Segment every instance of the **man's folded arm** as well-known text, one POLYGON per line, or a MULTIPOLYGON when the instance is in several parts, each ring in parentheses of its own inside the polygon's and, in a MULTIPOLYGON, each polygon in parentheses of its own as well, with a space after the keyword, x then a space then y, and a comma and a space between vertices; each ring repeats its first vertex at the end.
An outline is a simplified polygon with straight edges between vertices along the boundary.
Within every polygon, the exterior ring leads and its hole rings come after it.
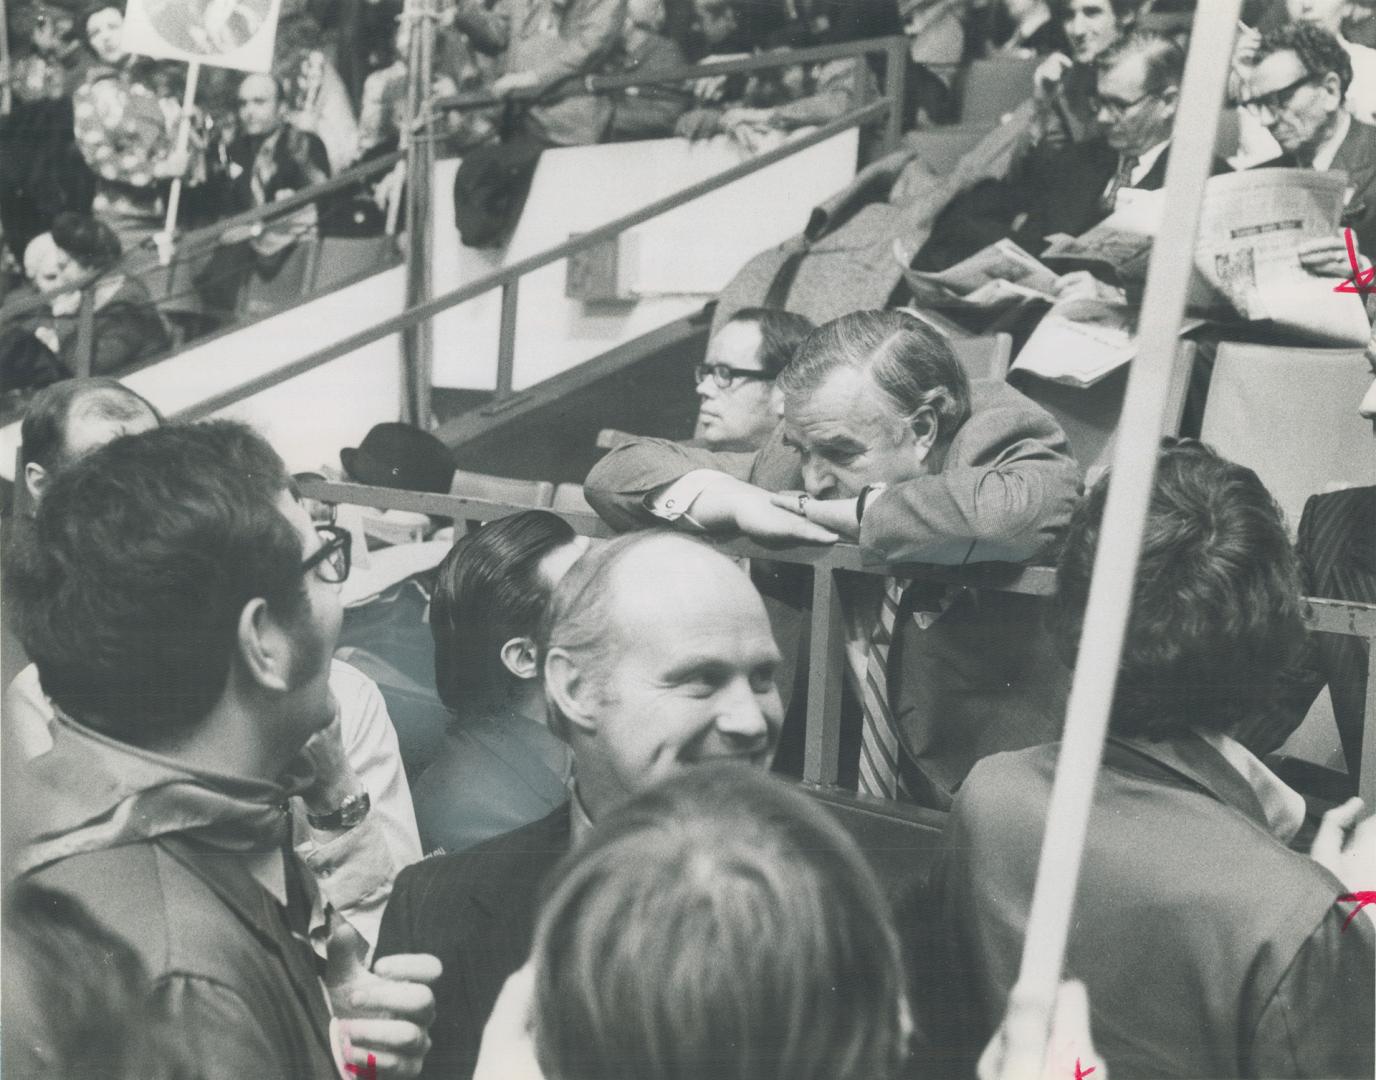
POLYGON ((585 481, 585 496, 600 516, 617 531, 627 531, 655 524, 665 518, 655 513, 650 506, 653 496, 690 473, 701 469, 724 473, 740 481, 748 480, 757 454, 745 452, 719 452, 684 445, 671 440, 646 438, 634 441, 615 448, 593 467, 585 481))

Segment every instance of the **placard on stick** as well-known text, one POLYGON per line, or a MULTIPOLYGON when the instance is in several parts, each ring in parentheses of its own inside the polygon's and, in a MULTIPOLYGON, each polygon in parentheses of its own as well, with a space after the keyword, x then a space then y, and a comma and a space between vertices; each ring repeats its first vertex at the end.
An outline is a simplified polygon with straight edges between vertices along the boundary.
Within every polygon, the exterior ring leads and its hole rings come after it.
POLYGON ((127 0, 123 30, 123 46, 129 53, 266 74, 270 70, 281 0, 127 0))

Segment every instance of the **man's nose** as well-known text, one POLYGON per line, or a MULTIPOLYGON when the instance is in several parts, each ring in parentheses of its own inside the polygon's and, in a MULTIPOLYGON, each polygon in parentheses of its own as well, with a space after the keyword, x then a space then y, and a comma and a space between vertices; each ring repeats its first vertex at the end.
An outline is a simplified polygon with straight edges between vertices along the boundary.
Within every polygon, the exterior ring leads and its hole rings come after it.
POLYGON ((1376 420, 1376 380, 1373 380, 1359 406, 1359 414, 1368 419, 1376 420))
POLYGON ((696 392, 699 397, 706 398, 714 397, 718 395, 719 389, 716 384, 714 376, 710 372, 704 374, 702 378, 697 382, 696 388, 696 392))
POLYGON ((768 711, 772 701, 777 703, 777 690, 765 695, 757 694, 747 678, 737 679, 729 691, 727 699, 722 702, 716 718, 716 727, 723 736, 742 743, 762 743, 768 739, 771 726, 768 711))
POLYGON ((834 486, 835 482, 830 470, 826 465, 811 457, 805 457, 802 467, 804 489, 812 497, 827 497, 834 486))

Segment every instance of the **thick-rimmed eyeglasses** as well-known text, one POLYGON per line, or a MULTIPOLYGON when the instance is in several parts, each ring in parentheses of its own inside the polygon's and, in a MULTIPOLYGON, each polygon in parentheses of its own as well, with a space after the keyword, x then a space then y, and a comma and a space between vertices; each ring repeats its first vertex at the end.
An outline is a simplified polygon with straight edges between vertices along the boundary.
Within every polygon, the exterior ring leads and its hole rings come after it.
POLYGON ((1315 80, 1313 74, 1305 74, 1294 81, 1274 91, 1251 98, 1240 103, 1242 107, 1257 116, 1267 113, 1274 116, 1288 109, 1292 103, 1295 95, 1301 87, 1315 80))
POLYGON ((316 525, 315 529, 323 544, 311 555, 302 561, 302 574, 314 571, 320 579, 328 583, 337 584, 346 581, 351 569, 351 550, 352 534, 342 526, 331 525, 316 525))
POLYGON ((761 370, 755 369, 741 369, 722 364, 709 365, 699 364, 694 366, 694 376, 695 384, 699 384, 710 375, 717 387, 723 389, 729 389, 735 379, 763 381, 772 381, 773 376, 761 370))
POLYGON ((1102 111, 1115 120, 1122 118, 1134 109, 1149 99, 1159 96, 1160 91, 1150 91, 1134 100, 1125 102, 1114 98, 1097 95, 1091 97, 1089 103, 1095 114, 1102 111))

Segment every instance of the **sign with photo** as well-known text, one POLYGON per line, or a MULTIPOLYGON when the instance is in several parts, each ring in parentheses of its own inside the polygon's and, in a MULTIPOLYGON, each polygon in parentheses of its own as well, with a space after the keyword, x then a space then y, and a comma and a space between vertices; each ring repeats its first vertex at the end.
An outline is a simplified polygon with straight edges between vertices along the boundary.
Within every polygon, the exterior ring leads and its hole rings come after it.
POLYGON ((268 72, 271 64, 277 24, 282 0, 127 0, 123 44, 130 53, 235 69, 247 72, 268 72))

